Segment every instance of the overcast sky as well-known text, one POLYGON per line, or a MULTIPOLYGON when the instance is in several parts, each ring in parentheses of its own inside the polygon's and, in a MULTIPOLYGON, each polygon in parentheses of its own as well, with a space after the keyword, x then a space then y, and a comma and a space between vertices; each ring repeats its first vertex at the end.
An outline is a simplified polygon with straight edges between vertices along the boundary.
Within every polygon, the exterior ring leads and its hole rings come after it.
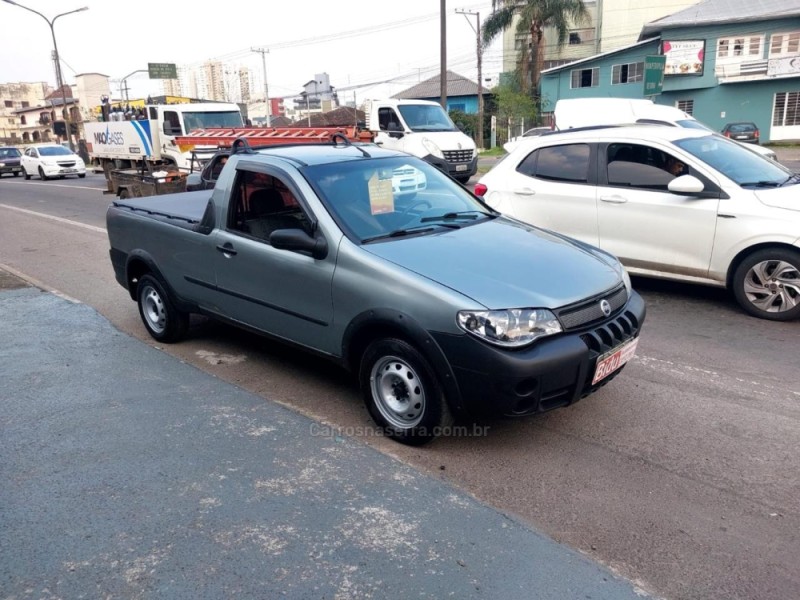
MULTIPOLYGON (((316 73, 328 72, 332 85, 340 89, 371 83, 355 90, 357 100, 395 93, 439 73, 440 47, 439 0, 233 0, 211 3, 183 0, 136 0, 132 2, 88 0, 14 0, 49 17, 87 5, 90 10, 58 18, 54 27, 66 81, 73 84, 76 73, 99 72, 118 80, 138 69, 147 69, 147 62, 198 64, 210 59, 223 60, 229 67, 249 66, 261 82, 262 65, 260 55, 250 52, 251 47, 267 47, 267 77, 271 97, 296 95, 316 73), (374 83, 391 79, 396 81, 381 85, 374 83)), ((41 17, 0 0, 0 57, 0 83, 46 81, 55 86, 50 28, 41 17)), ((447 68, 475 81, 477 77, 475 18, 456 14, 456 9, 480 12, 481 23, 491 14, 491 0, 447 0, 447 68)), ((484 52, 484 76, 497 76, 501 68, 501 44, 498 40, 484 52)), ((128 79, 131 98, 161 91, 143 72, 128 79)), ((352 99, 353 91, 341 91, 347 101, 352 99)), ((118 84, 112 83, 112 95, 117 96, 118 84)))

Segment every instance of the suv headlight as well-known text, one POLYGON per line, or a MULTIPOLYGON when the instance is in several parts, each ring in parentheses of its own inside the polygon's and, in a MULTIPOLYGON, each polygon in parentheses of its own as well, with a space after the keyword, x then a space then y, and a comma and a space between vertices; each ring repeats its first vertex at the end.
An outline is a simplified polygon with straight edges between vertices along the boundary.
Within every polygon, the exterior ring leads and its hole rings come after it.
POLYGON ((486 311, 459 311, 457 320, 460 327, 469 333, 496 345, 509 348, 515 348, 527 345, 540 338, 562 332, 562 327, 553 313, 546 309, 527 308, 486 311))
POLYGON ((443 153, 436 143, 431 140, 427 138, 422 138, 421 142, 424 148, 432 155, 437 158, 441 159, 445 158, 444 157, 443 153))

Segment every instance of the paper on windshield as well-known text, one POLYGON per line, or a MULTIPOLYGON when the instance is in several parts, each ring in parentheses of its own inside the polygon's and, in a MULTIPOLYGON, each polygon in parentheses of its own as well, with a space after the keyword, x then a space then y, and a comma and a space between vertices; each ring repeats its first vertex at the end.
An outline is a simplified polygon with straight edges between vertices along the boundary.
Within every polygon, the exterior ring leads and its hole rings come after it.
POLYGON ((391 173, 389 173, 389 177, 382 177, 380 173, 376 171, 368 181, 368 188, 370 208, 372 215, 383 214, 394 212, 394 199, 392 186, 391 173))

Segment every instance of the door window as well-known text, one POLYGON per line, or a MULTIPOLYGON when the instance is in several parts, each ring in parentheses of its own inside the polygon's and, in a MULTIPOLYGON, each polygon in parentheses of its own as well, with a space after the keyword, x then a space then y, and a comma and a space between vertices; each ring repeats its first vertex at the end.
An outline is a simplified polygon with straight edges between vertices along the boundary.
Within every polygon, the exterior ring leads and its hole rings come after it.
POLYGON ((164 119, 163 130, 166 135, 181 135, 182 131, 178 113, 174 111, 164 111, 164 119))
POLYGON ((607 169, 608 185, 616 187, 623 187, 666 191, 670 181, 680 175, 689 174, 689 167, 684 163, 672 155, 659 149, 642 145, 626 144, 609 144, 607 151, 607 169))
POLYGON ((529 176, 547 180, 574 183, 587 183, 588 179, 590 160, 590 147, 586 144, 570 144, 566 145, 554 146, 540 148, 526 157, 517 168, 518 172, 529 176))
POLYGON ((379 119, 379 127, 381 131, 402 131, 402 127, 400 124, 400 119, 392 108, 384 107, 379 109, 378 115, 379 119))
POLYGON ((279 229, 300 229, 310 232, 310 221, 292 192, 280 178, 262 173, 247 171, 239 171, 234 187, 227 229, 267 243, 272 232, 279 229))

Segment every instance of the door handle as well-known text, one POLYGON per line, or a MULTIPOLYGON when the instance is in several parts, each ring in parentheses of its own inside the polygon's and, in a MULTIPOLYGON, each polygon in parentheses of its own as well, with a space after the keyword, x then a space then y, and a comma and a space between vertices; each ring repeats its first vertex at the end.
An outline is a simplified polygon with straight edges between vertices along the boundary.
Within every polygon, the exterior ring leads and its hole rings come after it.
POLYGON ((536 194, 536 191, 530 188, 520 188, 514 190, 514 193, 518 195, 531 196, 536 194))
POLYGON ((614 204, 623 204, 627 202, 627 198, 617 195, 613 195, 611 196, 601 196, 600 199, 601 201, 614 204))
POLYGON ((216 249, 224 254, 229 255, 236 255, 237 252, 230 243, 227 243, 223 245, 216 245, 216 249))

